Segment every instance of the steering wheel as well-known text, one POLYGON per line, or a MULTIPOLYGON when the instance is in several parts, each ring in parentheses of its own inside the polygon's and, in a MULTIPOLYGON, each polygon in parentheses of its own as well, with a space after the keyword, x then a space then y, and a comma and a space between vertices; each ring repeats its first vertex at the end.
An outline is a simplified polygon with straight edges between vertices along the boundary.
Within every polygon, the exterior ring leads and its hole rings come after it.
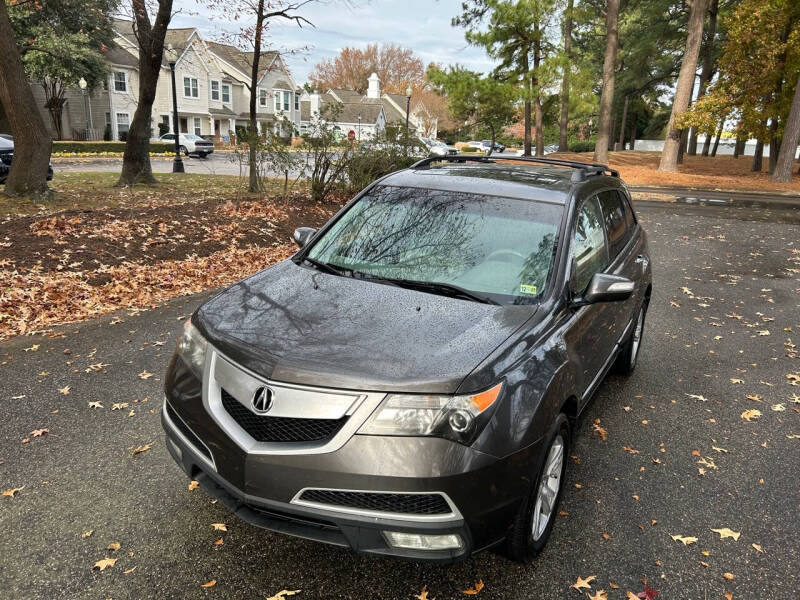
POLYGON ((511 249, 499 249, 492 252, 486 257, 486 261, 492 260, 494 257, 502 255, 510 255, 518 258, 523 261, 527 260, 527 257, 522 254, 521 253, 511 249))

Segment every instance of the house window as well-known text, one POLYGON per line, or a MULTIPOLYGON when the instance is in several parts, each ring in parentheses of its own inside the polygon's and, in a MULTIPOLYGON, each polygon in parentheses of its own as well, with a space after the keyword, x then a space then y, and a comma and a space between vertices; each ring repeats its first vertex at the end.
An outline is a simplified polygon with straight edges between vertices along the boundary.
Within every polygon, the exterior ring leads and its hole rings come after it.
POLYGON ((195 135, 201 135, 201 118, 197 117, 196 116, 193 120, 194 130, 195 135))
POLYGON ((263 107, 266 107, 267 103, 267 90, 263 89, 259 89, 259 105, 263 107))
POLYGON ((127 139, 127 135, 129 131, 129 113, 117 113, 116 116, 118 137, 120 140, 127 139))
POLYGON ((120 92, 127 92, 126 72, 114 72, 114 87, 115 91, 120 92))
POLYGON ((288 91, 284 91, 283 94, 283 110, 285 111, 289 111, 290 107, 290 92, 288 91))
POLYGON ((109 112, 105 112, 105 120, 106 124, 110 126, 112 122, 111 119, 111 113, 109 112))
POLYGON ((275 112, 277 112, 281 110, 281 92, 278 90, 274 90, 273 97, 274 95, 274 108, 275 112))
POLYGON ((211 88, 211 99, 216 101, 220 101, 220 82, 218 81, 212 80, 210 90, 211 88))
POLYGON ((227 104, 230 103, 230 92, 231 88, 229 84, 223 84, 222 87, 222 102, 227 104))
POLYGON ((294 107, 295 111, 299 111, 300 110, 299 106, 300 100, 300 94, 295 92, 294 97, 294 107))
POLYGON ((198 79, 189 77, 183 77, 184 89, 184 96, 186 97, 199 98, 198 85, 198 79))

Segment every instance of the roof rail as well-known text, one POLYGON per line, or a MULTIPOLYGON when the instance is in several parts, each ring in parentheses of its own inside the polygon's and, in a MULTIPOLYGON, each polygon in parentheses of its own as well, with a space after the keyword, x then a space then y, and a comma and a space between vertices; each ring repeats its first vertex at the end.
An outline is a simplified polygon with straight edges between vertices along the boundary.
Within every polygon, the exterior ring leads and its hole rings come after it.
POLYGON ((496 156, 473 156, 461 154, 462 155, 433 156, 425 158, 411 165, 411 169, 425 168, 435 162, 454 162, 461 163, 465 162, 494 163, 498 160, 539 163, 576 169, 570 180, 574 183, 585 181, 588 177, 608 174, 614 177, 619 177, 618 171, 603 164, 538 157, 516 156, 512 157, 496 156))

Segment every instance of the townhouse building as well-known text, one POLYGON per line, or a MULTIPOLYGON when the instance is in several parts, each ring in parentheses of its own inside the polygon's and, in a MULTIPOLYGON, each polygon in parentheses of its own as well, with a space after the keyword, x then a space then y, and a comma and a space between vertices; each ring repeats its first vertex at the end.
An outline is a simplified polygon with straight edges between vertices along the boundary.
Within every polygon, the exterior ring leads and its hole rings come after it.
MULTIPOLYGON (((179 130, 184 133, 192 133, 221 142, 230 141, 238 128, 246 127, 249 120, 250 91, 249 87, 253 53, 243 52, 234 46, 204 39, 196 28, 173 28, 168 30, 165 41, 177 54, 175 68, 179 130)), ((87 126, 91 140, 125 140, 138 102, 138 47, 131 21, 117 20, 115 24, 115 46, 106 50, 105 57, 109 70, 105 83, 91 92, 85 107, 82 90, 74 87, 65 91, 66 101, 62 115, 62 139, 85 139, 87 126)), ((269 128, 285 137, 299 131, 301 92, 279 52, 268 51, 261 54, 258 84, 255 90, 258 128, 261 132, 269 128), (281 125, 284 116, 292 123, 291 128, 281 125)), ((170 69, 165 52, 152 111, 151 129, 153 138, 173 130, 173 101, 170 69)), ((51 119, 44 102, 44 95, 41 85, 32 82, 33 92, 45 122, 53 135, 51 119)))

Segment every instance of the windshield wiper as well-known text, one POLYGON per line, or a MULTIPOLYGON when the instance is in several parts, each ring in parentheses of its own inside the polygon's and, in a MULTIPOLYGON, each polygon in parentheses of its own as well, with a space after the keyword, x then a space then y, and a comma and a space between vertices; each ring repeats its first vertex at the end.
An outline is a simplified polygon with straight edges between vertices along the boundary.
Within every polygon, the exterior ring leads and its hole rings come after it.
POLYGON ((334 275, 341 276, 345 274, 351 270, 332 265, 328 263, 317 260, 307 256, 303 258, 303 261, 307 262, 319 270, 334 275))
POLYGON ((450 297, 466 299, 485 304, 499 305, 499 303, 489 298, 470 291, 453 284, 403 279, 388 278, 370 274, 363 274, 365 279, 372 279, 382 281, 406 288, 429 292, 450 297))

